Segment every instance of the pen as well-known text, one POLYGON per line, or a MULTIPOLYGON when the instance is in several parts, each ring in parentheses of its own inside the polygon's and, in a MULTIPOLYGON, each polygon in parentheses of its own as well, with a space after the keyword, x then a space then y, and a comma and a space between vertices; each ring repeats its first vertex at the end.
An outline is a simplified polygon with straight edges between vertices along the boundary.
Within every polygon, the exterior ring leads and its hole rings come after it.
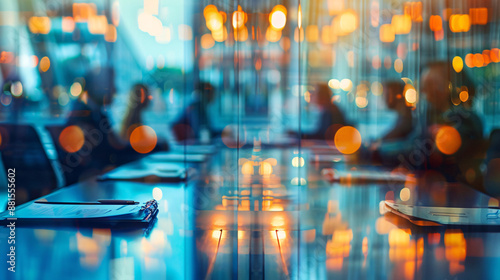
POLYGON ((124 200, 104 199, 100 199, 102 200, 98 200, 98 202, 65 202, 51 201, 39 200, 35 201, 35 203, 46 204, 52 204, 73 205, 131 205, 138 204, 138 202, 131 200, 124 200))

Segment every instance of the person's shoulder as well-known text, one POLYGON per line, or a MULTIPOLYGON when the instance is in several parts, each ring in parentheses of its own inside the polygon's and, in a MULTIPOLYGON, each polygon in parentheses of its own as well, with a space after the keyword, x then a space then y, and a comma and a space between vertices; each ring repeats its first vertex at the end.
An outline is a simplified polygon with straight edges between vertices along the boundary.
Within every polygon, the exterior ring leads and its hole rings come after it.
POLYGON ((480 121, 480 118, 478 114, 472 110, 465 108, 462 106, 457 106, 447 111, 444 115, 445 119, 459 119, 463 120, 480 121))

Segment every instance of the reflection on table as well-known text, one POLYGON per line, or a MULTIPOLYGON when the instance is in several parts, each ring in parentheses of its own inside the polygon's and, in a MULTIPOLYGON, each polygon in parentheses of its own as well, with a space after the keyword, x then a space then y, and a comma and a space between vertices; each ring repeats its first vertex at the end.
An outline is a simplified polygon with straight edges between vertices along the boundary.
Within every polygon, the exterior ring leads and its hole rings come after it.
MULTIPOLYGON (((92 201, 109 198, 144 201, 153 197, 159 201, 160 209, 156 223, 151 231, 145 234, 142 229, 121 230, 90 228, 16 228, 17 271, 14 279, 53 279, 70 275, 72 279, 145 279, 151 277, 165 279, 323 279, 346 278, 392 279, 497 278, 500 273, 496 268, 500 263, 500 233, 485 231, 473 231, 466 228, 418 227, 392 214, 384 214, 379 208, 381 201, 388 199, 404 201, 412 200, 422 181, 407 173, 408 180, 370 183, 370 181, 340 180, 330 183, 321 176, 322 169, 334 167, 337 172, 349 176, 366 172, 389 174, 397 171, 351 164, 342 156, 332 152, 330 160, 318 159, 315 148, 262 148, 257 142, 253 147, 237 149, 221 148, 202 163, 184 163, 195 166, 198 172, 185 182, 171 183, 154 181, 140 182, 91 180, 59 190, 45 197, 49 201, 92 201)), ((149 156, 129 166, 145 167, 166 162, 163 157, 149 156)), ((435 184, 435 198, 446 197, 435 184)), ((9 230, 2 228, 0 238, 5 241, 9 230)), ((491 204, 493 201, 472 201, 477 204, 491 204)), ((8 249, 6 241, 0 245, 3 252, 8 249)), ((431 191, 428 199, 433 199, 431 191)), ((425 201, 422 196, 417 201, 425 201)))

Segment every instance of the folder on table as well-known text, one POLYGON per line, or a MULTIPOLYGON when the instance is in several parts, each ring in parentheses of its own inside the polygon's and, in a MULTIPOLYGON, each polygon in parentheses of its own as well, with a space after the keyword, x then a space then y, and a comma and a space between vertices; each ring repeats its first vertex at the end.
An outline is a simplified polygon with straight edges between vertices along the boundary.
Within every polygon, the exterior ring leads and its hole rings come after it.
POLYGON ((107 204, 76 202, 54 202, 39 203, 33 202, 20 206, 14 211, 6 211, 0 214, 0 224, 7 225, 13 223, 17 226, 80 226, 103 227, 148 227, 154 220, 158 212, 158 205, 157 201, 153 199, 142 204, 107 204))
POLYGON ((143 182, 179 182, 184 181, 195 174, 195 170, 192 168, 185 168, 177 164, 171 163, 173 164, 149 164, 146 166, 141 166, 137 167, 125 165, 126 166, 119 167, 97 178, 101 181, 111 180, 143 182))
POLYGON ((158 152, 147 157, 148 160, 166 162, 180 162, 199 163, 203 162, 207 159, 207 155, 205 154, 188 154, 180 153, 162 152, 158 152))

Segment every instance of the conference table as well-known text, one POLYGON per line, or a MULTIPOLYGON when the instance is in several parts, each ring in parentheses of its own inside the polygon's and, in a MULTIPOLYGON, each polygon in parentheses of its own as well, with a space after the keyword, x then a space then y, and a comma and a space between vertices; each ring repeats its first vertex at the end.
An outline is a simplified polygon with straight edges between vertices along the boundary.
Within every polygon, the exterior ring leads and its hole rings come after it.
MULTIPOLYGON (((183 166, 196 170, 186 180, 180 182, 107 180, 102 182, 96 178, 60 189, 44 197, 48 201, 95 201, 99 199, 129 199, 145 201, 155 198, 160 205, 157 220, 147 229, 134 227, 116 229, 69 226, 16 227, 16 273, 7 271, 9 229, 2 227, 0 231, 2 269, 0 279, 267 279, 500 279, 500 235, 498 231, 438 226, 430 227, 417 226, 402 218, 384 211, 381 202, 389 198, 407 199, 419 183, 402 180, 398 182, 370 181, 355 180, 352 176, 361 170, 384 174, 394 172, 381 167, 360 165, 354 159, 338 154, 327 155, 313 147, 264 147, 259 146, 232 148, 221 145, 201 163, 179 162, 183 166), (323 168, 333 168, 347 177, 331 182, 322 177, 323 168)), ((134 169, 160 164, 153 156, 119 167, 134 169)), ((435 199, 440 199, 439 186, 434 186, 437 192, 435 199)))

